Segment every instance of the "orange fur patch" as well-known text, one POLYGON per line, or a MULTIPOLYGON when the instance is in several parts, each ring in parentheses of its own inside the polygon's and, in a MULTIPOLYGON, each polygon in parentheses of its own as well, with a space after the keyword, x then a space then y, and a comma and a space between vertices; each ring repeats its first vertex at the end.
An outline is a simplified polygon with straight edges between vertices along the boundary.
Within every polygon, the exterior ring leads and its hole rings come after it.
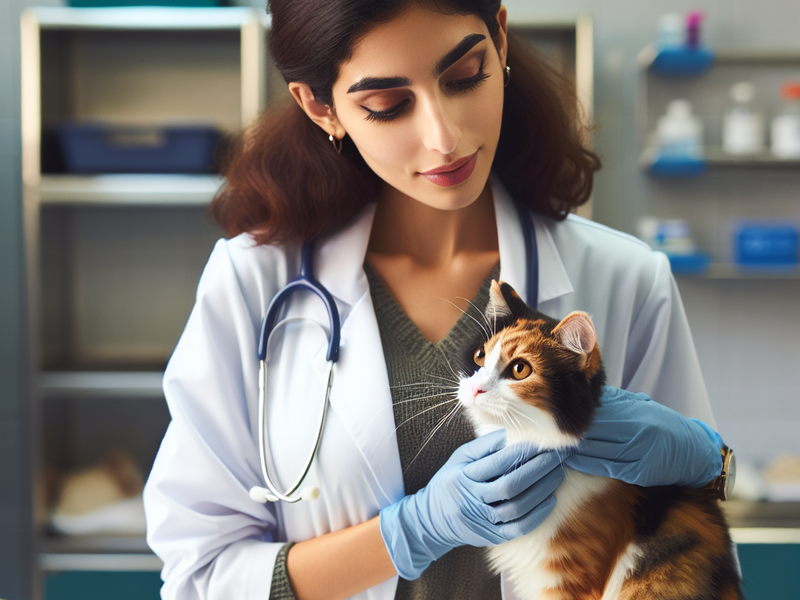
POLYGON ((608 580, 619 558, 635 538, 635 526, 631 517, 639 493, 636 487, 612 480, 607 491, 593 497, 582 506, 557 533, 551 541, 548 551, 550 558, 548 568, 561 576, 562 582, 560 587, 545 589, 539 597, 543 600, 600 600, 608 580))

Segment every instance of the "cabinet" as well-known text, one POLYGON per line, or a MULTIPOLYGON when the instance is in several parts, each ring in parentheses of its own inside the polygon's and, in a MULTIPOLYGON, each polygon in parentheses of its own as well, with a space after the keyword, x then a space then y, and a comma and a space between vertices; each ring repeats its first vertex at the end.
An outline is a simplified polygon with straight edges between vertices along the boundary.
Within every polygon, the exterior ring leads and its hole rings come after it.
POLYGON ((35 375, 33 415, 36 515, 35 527, 39 593, 65 598, 87 576, 85 588, 130 580, 130 589, 158 590, 159 560, 150 552, 142 534, 55 535, 49 517, 48 493, 53 491, 52 479, 97 463, 112 448, 123 447, 146 478, 170 418, 161 389, 162 372, 191 309, 198 278, 219 232, 207 219, 208 204, 222 181, 214 174, 130 174, 76 175, 65 172, 54 133, 59 123, 97 121, 113 125, 138 126, 202 123, 230 135, 255 118, 267 101, 269 71, 264 58, 266 26, 258 12, 244 8, 184 9, 162 8, 73 9, 46 8, 27 10, 21 17, 23 181, 35 375), (101 574, 128 574, 115 579, 101 574))
POLYGON ((639 71, 636 104, 636 119, 641 168, 649 178, 647 185, 651 202, 648 211, 660 218, 686 218, 699 244, 712 255, 712 264, 700 276, 715 280, 734 280, 741 279, 776 280, 800 278, 800 268, 776 268, 742 269, 733 262, 733 231, 739 221, 763 219, 799 223, 794 188, 800 180, 800 159, 782 159, 772 156, 768 148, 762 153, 745 156, 728 155, 722 148, 723 116, 731 105, 730 88, 743 80, 752 83, 757 91, 755 102, 757 110, 763 114, 768 132, 770 119, 782 111, 780 89, 783 82, 800 80, 800 52, 722 49, 699 61, 686 60, 671 69, 664 69, 660 54, 651 46, 641 51, 638 61, 639 71), (665 113, 667 105, 673 99, 688 99, 703 125, 703 160, 689 162, 669 171, 655 161, 651 137, 656 128, 658 118, 665 113))

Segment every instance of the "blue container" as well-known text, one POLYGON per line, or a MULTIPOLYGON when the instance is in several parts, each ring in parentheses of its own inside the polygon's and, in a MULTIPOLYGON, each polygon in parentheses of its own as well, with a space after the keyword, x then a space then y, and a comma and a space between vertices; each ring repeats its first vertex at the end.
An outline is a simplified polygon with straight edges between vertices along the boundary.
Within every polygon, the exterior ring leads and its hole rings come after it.
POLYGON ((651 175, 659 177, 672 178, 692 177, 701 175, 706 172, 706 161, 700 158, 682 157, 658 156, 649 166, 649 171, 651 175))
POLYGON ((710 264, 710 255, 703 253, 695 253, 691 254, 667 254, 669 259, 672 272, 676 274, 692 274, 697 275, 705 273, 708 269, 710 264))
POLYGON ((795 266, 798 261, 798 229, 792 226, 783 224, 770 225, 766 224, 746 224, 738 227, 734 234, 735 263, 745 266, 795 266))
POLYGON ((213 158, 214 150, 220 136, 218 131, 212 127, 165 127, 159 128, 137 127, 116 127, 94 124, 64 124, 58 128, 58 135, 65 166, 68 172, 77 173, 206 173, 214 171, 213 158))
POLYGON ((716 57, 712 51, 704 47, 692 48, 679 48, 661 49, 653 60, 651 67, 654 71, 663 75, 682 76, 691 76, 703 74, 710 69, 716 57))

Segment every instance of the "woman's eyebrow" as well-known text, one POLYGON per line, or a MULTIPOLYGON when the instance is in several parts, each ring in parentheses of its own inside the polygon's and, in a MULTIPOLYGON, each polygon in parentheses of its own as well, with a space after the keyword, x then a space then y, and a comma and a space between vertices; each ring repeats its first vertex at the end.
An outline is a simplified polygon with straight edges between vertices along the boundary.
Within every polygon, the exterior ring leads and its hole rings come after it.
MULTIPOLYGON (((465 37, 450 51, 438 62, 434 70, 434 76, 436 77, 440 75, 449 67, 456 62, 478 43, 486 39, 485 35, 475 33, 465 37)), ((386 77, 382 78, 370 77, 365 77, 356 82, 348 88, 347 93, 351 93, 370 90, 379 90, 403 87, 412 85, 410 79, 403 77, 386 77)))
POLYGON ((434 76, 437 77, 443 73, 449 67, 456 62, 478 43, 486 39, 485 35, 475 33, 466 36, 450 51, 438 62, 434 70, 434 76))
POLYGON ((412 81, 405 77, 387 77, 383 78, 369 77, 365 77, 356 82, 348 89, 347 93, 358 92, 368 90, 376 90, 387 89, 410 86, 412 81))

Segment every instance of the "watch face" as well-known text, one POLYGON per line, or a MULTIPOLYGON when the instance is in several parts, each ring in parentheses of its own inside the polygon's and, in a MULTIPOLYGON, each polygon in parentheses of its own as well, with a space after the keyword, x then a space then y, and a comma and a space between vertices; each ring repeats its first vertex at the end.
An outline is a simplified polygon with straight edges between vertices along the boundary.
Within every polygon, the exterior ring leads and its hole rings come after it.
POLYGON ((736 469, 736 459, 732 450, 728 450, 727 470, 726 468, 727 474, 725 484, 725 497, 726 499, 730 498, 735 483, 736 469))

